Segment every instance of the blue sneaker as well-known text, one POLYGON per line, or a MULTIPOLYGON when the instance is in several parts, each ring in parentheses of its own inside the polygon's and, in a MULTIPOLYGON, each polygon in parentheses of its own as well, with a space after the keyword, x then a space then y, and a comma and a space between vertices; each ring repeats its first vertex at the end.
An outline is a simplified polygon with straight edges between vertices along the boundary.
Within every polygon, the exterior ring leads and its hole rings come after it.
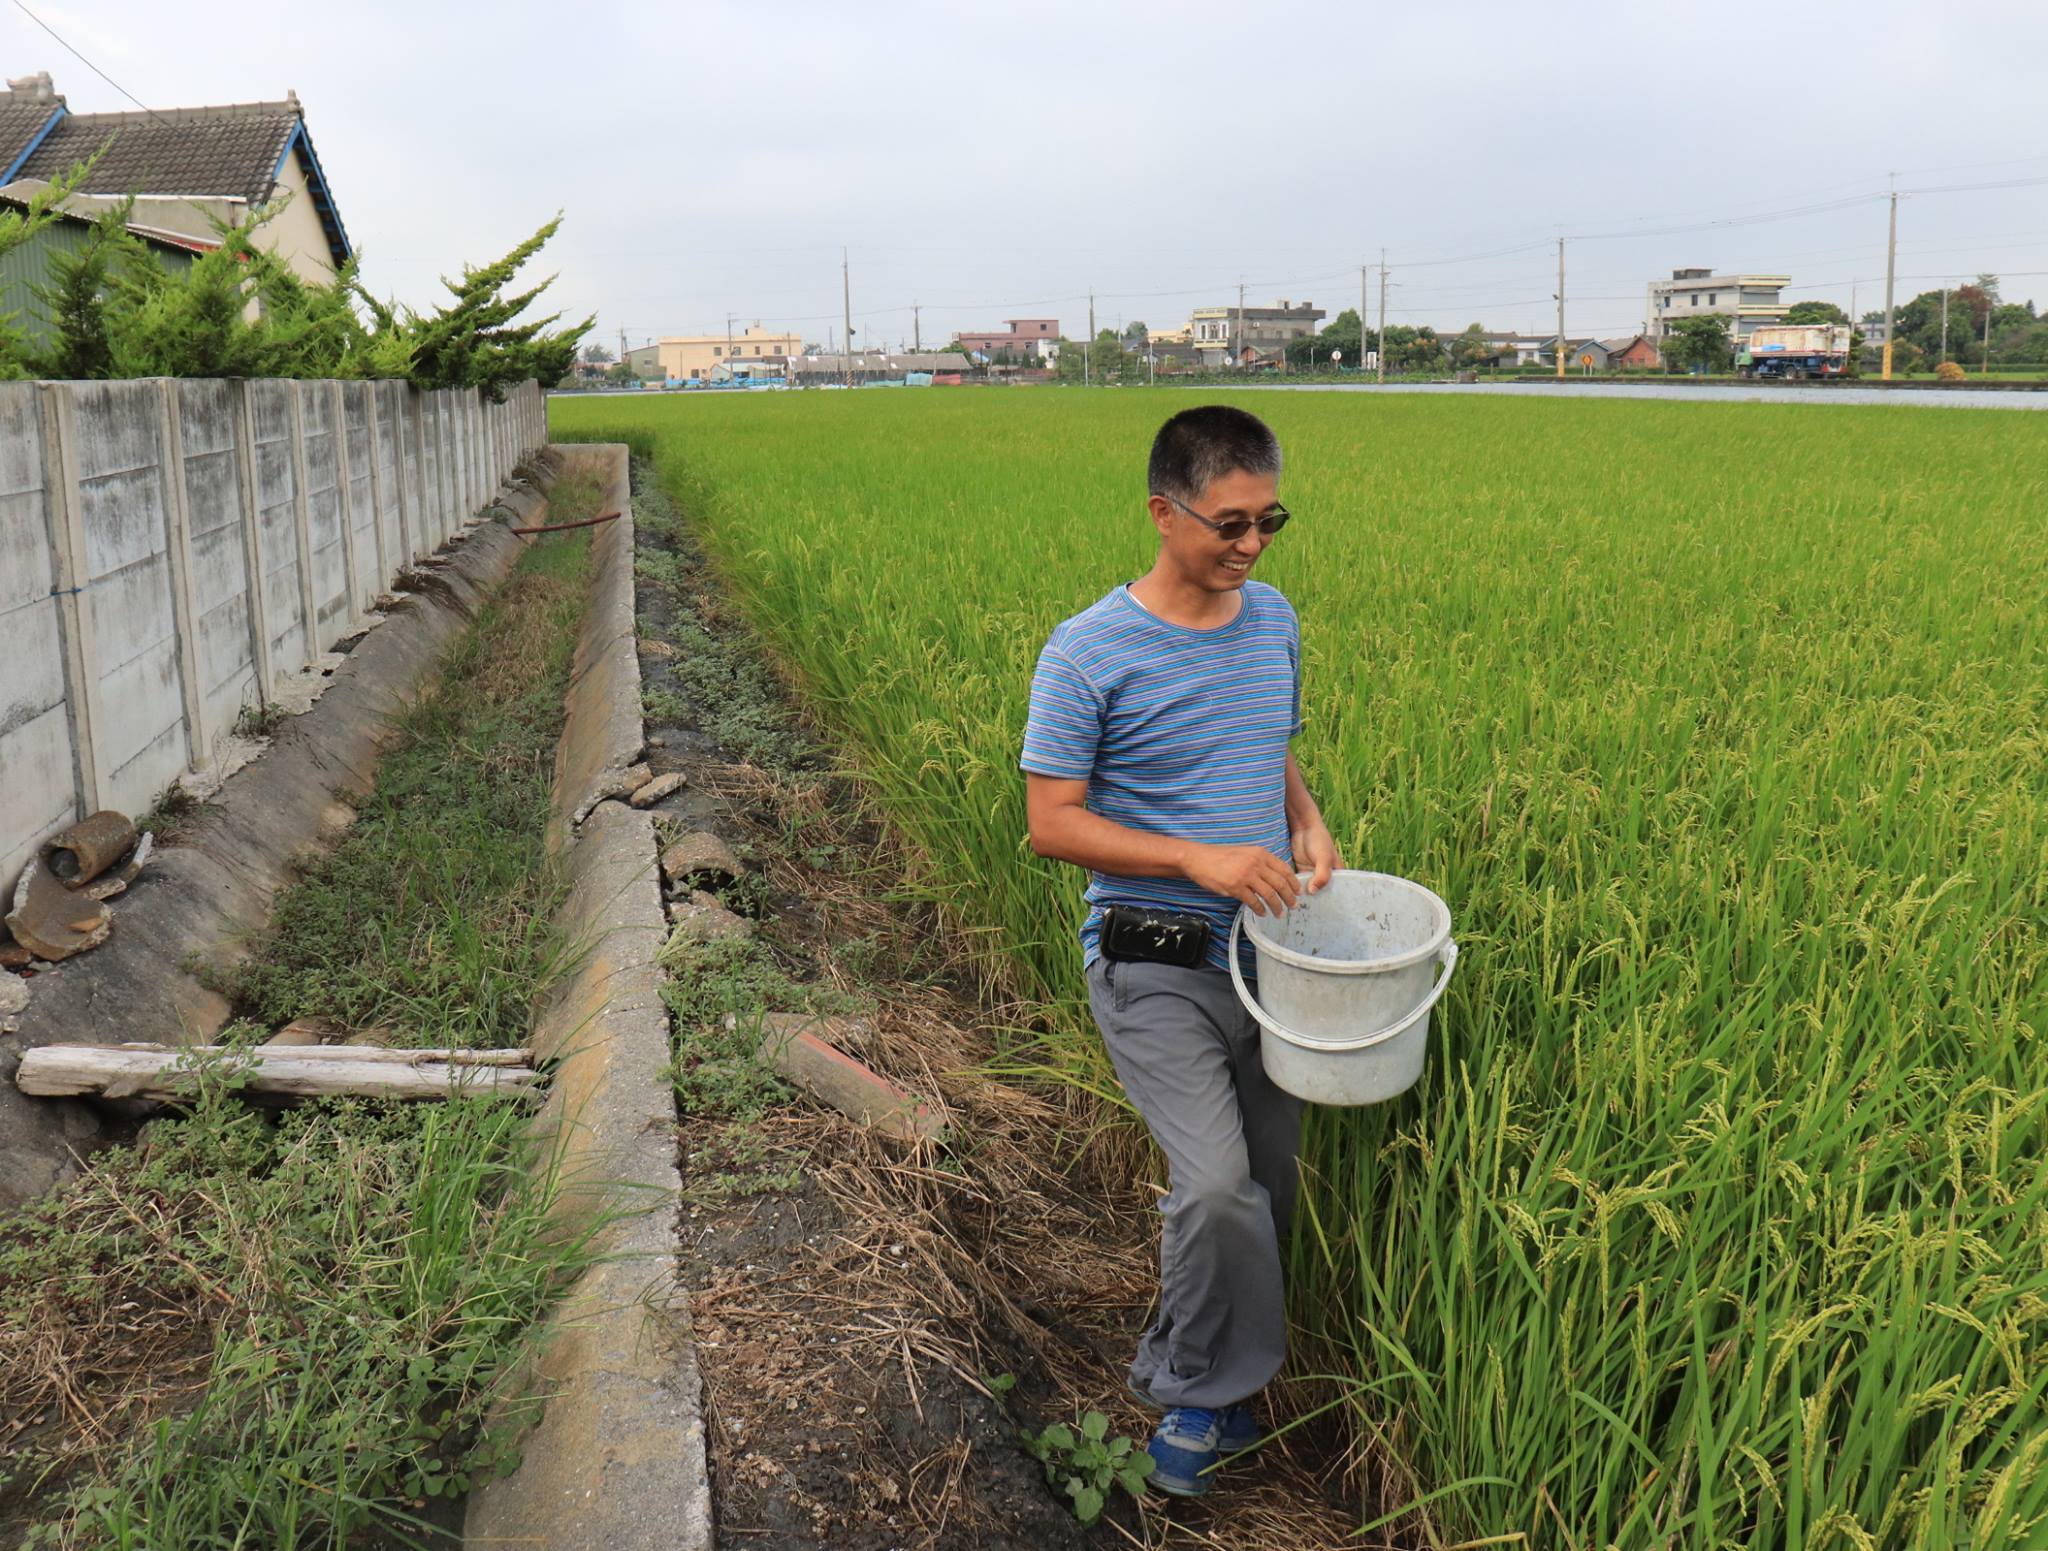
POLYGON ((1155 1430, 1147 1449, 1155 1464, 1148 1483, 1172 1495, 1191 1497, 1203 1495, 1210 1488, 1214 1465, 1259 1443, 1264 1433, 1247 1407, 1241 1404, 1219 1409, 1184 1407, 1169 1410, 1155 1430))
POLYGON ((1247 1405, 1237 1404, 1227 1408, 1220 1413, 1218 1451, 1222 1456, 1228 1457, 1251 1448, 1263 1440, 1264 1432, 1247 1405))
POLYGON ((1146 1480, 1151 1487, 1175 1496, 1194 1497, 1205 1494, 1210 1486, 1213 1467, 1219 1463, 1222 1411, 1195 1407, 1179 1407, 1168 1411, 1155 1429, 1147 1448, 1155 1467, 1146 1480))

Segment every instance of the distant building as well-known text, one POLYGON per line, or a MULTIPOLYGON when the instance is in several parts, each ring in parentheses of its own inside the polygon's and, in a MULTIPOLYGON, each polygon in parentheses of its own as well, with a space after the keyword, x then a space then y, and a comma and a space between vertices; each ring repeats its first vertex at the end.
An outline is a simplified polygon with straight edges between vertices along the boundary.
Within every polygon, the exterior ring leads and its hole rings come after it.
POLYGON ((651 343, 642 346, 629 348, 624 354, 623 363, 637 376, 643 380, 661 380, 665 375, 661 365, 659 344, 651 343))
MULTIPOLYGON (((1565 353, 1567 371, 1604 371, 1609 365, 1609 350, 1605 343, 1596 337, 1567 338, 1565 353)), ((1526 341, 1517 345, 1517 364, 1537 363, 1555 365, 1558 336, 1554 334, 1540 341, 1526 341), (1525 360, 1524 345, 1534 346, 1525 360)))
POLYGON ((1658 368, 1662 363, 1660 354, 1654 342, 1648 336, 1640 334, 1629 338, 1605 340, 1601 342, 1607 348, 1609 369, 1621 370, 1658 368))
POLYGON ((855 350, 850 357, 845 354, 797 354, 788 360, 788 377, 793 386, 827 386, 844 383, 850 374, 855 385, 882 382, 901 382, 910 374, 929 375, 940 381, 958 381, 961 374, 973 369, 970 360, 960 352, 895 352, 855 350))
POLYGON ((1007 349, 1013 357, 1049 358, 1056 353, 1056 345, 1059 338, 1059 325, 1056 319, 1009 319, 1004 331, 962 333, 956 336, 955 345, 959 350, 990 356, 1007 349))
POLYGON ((1296 339, 1313 335, 1325 312, 1307 301, 1298 305, 1283 299, 1276 306, 1240 308, 1234 305, 1194 309, 1189 322, 1190 341, 1198 364, 1209 368, 1230 364, 1255 365, 1283 358, 1287 344, 1296 339))
POLYGON ((63 209, 88 219, 133 194, 130 224, 141 233, 210 250, 219 244, 214 222, 238 228, 265 207, 282 201, 282 208, 264 227, 257 242, 310 283, 330 282, 352 251, 294 92, 281 101, 116 113, 73 114, 45 71, 10 81, 0 96, 0 193, 23 201, 99 152, 92 173, 63 209))
POLYGON ((1648 289, 1648 308, 1644 331, 1654 344, 1669 335, 1671 324, 1683 318, 1717 313, 1728 319, 1730 339, 1739 346, 1757 327, 1782 323, 1787 309, 1779 295, 1790 282, 1790 275, 1716 275, 1707 268, 1674 269, 1671 280, 1651 282, 1648 289))
POLYGON ((737 334, 662 337, 657 347, 661 378, 678 381, 707 381, 736 362, 746 365, 750 372, 758 368, 771 366, 778 369, 788 357, 802 353, 802 340, 800 334, 769 331, 756 324, 737 334))

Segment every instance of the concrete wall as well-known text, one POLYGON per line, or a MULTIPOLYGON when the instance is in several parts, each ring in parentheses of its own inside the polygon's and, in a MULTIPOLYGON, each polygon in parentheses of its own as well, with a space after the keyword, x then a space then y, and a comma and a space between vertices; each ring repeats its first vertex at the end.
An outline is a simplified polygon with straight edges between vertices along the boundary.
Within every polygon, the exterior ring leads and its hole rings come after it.
POLYGON ((21 867, 49 834, 87 813, 111 807, 139 817, 185 770, 204 766, 245 710, 274 697, 279 684, 353 631, 398 570, 442 545, 546 436, 542 394, 530 382, 494 406, 469 389, 421 393, 400 382, 164 380, 93 383, 0 383, 0 903, 9 900, 21 867))

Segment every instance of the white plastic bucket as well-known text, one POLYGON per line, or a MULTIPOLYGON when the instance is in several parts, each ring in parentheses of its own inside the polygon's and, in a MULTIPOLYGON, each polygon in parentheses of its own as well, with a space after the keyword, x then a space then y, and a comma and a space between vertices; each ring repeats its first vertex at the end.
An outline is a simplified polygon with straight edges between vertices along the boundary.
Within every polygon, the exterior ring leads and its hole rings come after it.
POLYGON ((1239 911, 1231 932, 1229 967, 1240 1000, 1261 1026, 1261 1061, 1276 1086, 1307 1101, 1352 1107, 1385 1101, 1409 1089, 1422 1073, 1431 1010, 1448 986, 1458 955, 1448 907, 1438 895, 1414 882, 1382 873, 1339 869, 1318 894, 1302 894, 1294 907, 1278 917, 1239 911), (1240 931, 1254 943, 1258 985, 1255 997, 1238 964, 1240 931))

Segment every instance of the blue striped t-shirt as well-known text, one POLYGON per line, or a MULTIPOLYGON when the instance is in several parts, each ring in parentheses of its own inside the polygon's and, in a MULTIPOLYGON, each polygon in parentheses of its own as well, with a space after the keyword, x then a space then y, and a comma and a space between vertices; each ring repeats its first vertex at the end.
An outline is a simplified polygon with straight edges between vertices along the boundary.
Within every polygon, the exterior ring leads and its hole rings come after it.
MULTIPOLYGON (((1192 630, 1153 616, 1122 586, 1055 628, 1041 654, 1032 683, 1021 765, 1035 775, 1088 781, 1087 807, 1117 824, 1198 842, 1263 846, 1291 865, 1291 840, 1284 809, 1287 742, 1299 729, 1299 630, 1294 610, 1277 588, 1247 579, 1237 617, 1224 626, 1192 630)), ((1103 908, 1117 902, 1203 914, 1212 922, 1208 963, 1226 969, 1229 928, 1238 903, 1183 879, 1153 879, 1092 873, 1086 895, 1091 908, 1081 931, 1085 965, 1096 960, 1103 908)))

